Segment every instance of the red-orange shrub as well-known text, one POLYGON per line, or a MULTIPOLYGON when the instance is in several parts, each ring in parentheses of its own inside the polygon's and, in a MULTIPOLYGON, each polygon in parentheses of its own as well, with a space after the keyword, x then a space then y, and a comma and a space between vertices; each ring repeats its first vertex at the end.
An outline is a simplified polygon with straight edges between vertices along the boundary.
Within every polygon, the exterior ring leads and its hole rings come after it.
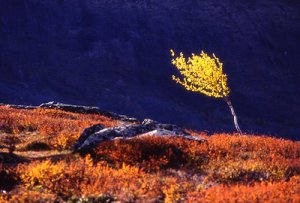
POLYGON ((192 191, 188 191, 187 196, 188 202, 214 203, 225 202, 243 202, 247 203, 256 202, 285 202, 296 203, 300 202, 300 176, 294 176, 288 182, 283 181, 277 182, 266 182, 256 183, 252 185, 240 185, 242 184, 227 186, 229 185, 218 185, 210 188, 206 190, 192 191))
POLYGON ((30 110, 20 109, 16 109, 5 106, 0 106, 0 129, 6 133, 15 134, 19 134, 25 132, 31 132, 36 131, 41 135, 48 138, 48 142, 52 145, 58 149, 66 149, 71 147, 84 129, 92 125, 97 124, 101 124, 105 126, 110 127, 116 125, 117 121, 116 121, 105 116, 93 114, 81 114, 66 112, 60 110, 46 109, 39 109, 30 110))

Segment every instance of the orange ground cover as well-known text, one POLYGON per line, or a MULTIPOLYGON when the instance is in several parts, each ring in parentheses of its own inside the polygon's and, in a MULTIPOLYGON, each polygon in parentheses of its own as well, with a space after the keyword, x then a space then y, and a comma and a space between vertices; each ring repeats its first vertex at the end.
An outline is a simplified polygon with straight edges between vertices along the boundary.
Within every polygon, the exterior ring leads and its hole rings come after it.
POLYGON ((89 155, 83 157, 68 151, 84 128, 97 123, 101 123, 106 126, 114 126, 119 122, 100 115, 88 115, 71 113, 55 110, 38 109, 34 110, 21 110, 0 106, 0 146, 4 146, 0 150, 0 180, 3 174, 12 178, 9 180, 16 183, 11 189, 2 191, 6 185, 0 182, 0 202, 77 202, 110 202, 114 201, 127 202, 296 202, 300 202, 300 143, 293 141, 264 136, 228 134, 217 134, 210 136, 200 133, 191 131, 193 135, 205 137, 207 141, 202 143, 178 138, 145 137, 128 140, 105 141, 89 155), (32 149, 25 147, 36 141, 44 142, 52 148, 34 153, 41 153, 38 158, 31 157, 32 149), (5 149, 8 144, 4 141, 10 137, 19 138, 13 155, 5 149), (50 152, 56 155, 50 156, 50 152))
POLYGON ((117 121, 111 119, 107 117, 101 115, 91 114, 79 114, 61 111, 61 110, 44 109, 40 108, 32 110, 18 109, 11 108, 6 106, 0 106, 0 130, 4 133, 18 135, 25 132, 34 132, 38 133, 38 135, 46 138, 45 141, 52 145, 54 148, 63 149, 69 148, 77 139, 82 131, 86 128, 92 125, 97 124, 101 124, 107 127, 110 127, 116 125, 117 121))

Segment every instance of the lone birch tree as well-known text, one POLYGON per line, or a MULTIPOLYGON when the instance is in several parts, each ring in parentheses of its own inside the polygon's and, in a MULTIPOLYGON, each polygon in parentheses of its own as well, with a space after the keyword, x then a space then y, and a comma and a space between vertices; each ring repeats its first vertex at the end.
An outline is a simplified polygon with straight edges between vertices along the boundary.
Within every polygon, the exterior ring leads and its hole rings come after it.
POLYGON ((223 65, 218 58, 214 55, 211 57, 203 51, 198 55, 192 54, 192 56, 186 59, 182 53, 176 58, 173 50, 170 50, 172 57, 172 63, 179 71, 182 77, 179 77, 172 75, 172 79, 177 83, 181 84, 186 90, 194 92, 199 92, 210 97, 214 97, 216 98, 223 99, 227 104, 230 109, 233 119, 235 127, 238 133, 243 134, 239 127, 236 114, 230 98, 229 96, 230 92, 227 82, 227 75, 223 73, 223 65))

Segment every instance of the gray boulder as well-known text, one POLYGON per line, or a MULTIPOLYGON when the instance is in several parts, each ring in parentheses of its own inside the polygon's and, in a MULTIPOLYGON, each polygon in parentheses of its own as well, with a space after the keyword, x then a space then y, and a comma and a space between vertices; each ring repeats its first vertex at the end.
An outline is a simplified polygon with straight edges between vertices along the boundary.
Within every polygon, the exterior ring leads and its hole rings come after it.
POLYGON ((74 146, 74 148, 77 148, 81 146, 81 145, 90 135, 95 133, 105 128, 104 127, 104 126, 100 124, 95 124, 97 125, 94 125, 85 129, 81 134, 74 146))
POLYGON ((96 147, 103 141, 107 140, 124 139, 130 139, 138 137, 150 136, 169 137, 182 137, 186 139, 198 141, 204 141, 204 139, 197 137, 192 136, 187 132, 181 128, 177 126, 170 124, 162 124, 157 122, 150 119, 145 119, 142 123, 136 124, 126 124, 114 127, 106 128, 102 129, 98 126, 93 126, 85 130, 84 131, 76 143, 74 147, 74 151, 83 153, 90 152, 96 147), (101 130, 96 131, 98 127, 101 130))

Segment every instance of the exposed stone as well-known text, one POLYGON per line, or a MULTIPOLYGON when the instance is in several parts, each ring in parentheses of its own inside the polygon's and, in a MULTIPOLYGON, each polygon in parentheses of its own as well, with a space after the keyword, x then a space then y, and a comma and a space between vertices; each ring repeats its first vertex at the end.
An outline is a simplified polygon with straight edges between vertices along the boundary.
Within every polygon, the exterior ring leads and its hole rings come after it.
POLYGON ((204 139, 199 137, 192 136, 187 134, 183 135, 184 134, 178 134, 178 132, 174 131, 172 131, 164 129, 157 129, 140 135, 138 135, 133 138, 139 137, 137 138, 150 136, 163 137, 180 137, 180 136, 185 138, 186 139, 198 141, 204 141, 204 139))
POLYGON ((137 137, 151 136, 168 137, 182 137, 186 139, 198 141, 204 141, 204 139, 197 137, 192 136, 187 132, 181 128, 175 125, 171 124, 165 124, 154 121, 150 119, 144 119, 141 123, 135 118, 131 118, 124 115, 120 115, 115 113, 104 111, 96 107, 82 106, 66 104, 61 103, 52 101, 53 102, 44 103, 39 106, 8 105, 6 105, 13 108, 24 109, 35 109, 39 108, 52 109, 58 109, 64 111, 78 113, 83 113, 100 114, 117 120, 124 121, 121 125, 113 127, 105 128, 103 125, 99 124, 94 125, 85 129, 80 136, 77 141, 74 145, 74 151, 83 152, 89 152, 99 145, 102 141, 106 140, 123 139, 131 139, 137 137))
POLYGON ((179 127, 171 124, 162 124, 157 122, 150 119, 146 119, 140 124, 130 124, 113 127, 101 129, 96 132, 93 127, 86 129, 82 134, 79 139, 74 146, 74 150, 80 152, 86 153, 92 151, 96 147, 103 141, 107 140, 122 139, 131 139, 136 137, 151 136, 168 137, 173 136, 178 137, 182 137, 186 139, 198 141, 204 141, 204 139, 197 137, 192 136, 188 133, 179 127))
POLYGON ((114 119, 127 122, 138 122, 138 119, 124 115, 122 115, 111 112, 106 111, 101 109, 97 107, 83 106, 67 104, 62 103, 53 101, 46 103, 42 103, 41 105, 37 106, 18 105, 10 104, 6 104, 0 103, 0 105, 7 106, 12 108, 21 109, 35 109, 39 108, 52 109, 58 109, 63 111, 77 113, 81 113, 86 114, 84 113, 93 114, 100 114, 111 118, 114 119))
POLYGON ((28 109, 28 110, 32 109, 36 109, 38 107, 34 106, 22 105, 6 104, 0 103, 0 105, 1 105, 17 109, 28 109))
POLYGON ((65 104, 53 101, 47 103, 43 103, 38 107, 52 109, 57 109, 69 112, 80 113, 81 113, 100 114, 111 118, 123 121, 130 122, 135 122, 139 121, 135 118, 128 117, 125 115, 120 115, 115 113, 102 110, 97 107, 84 106, 65 104))
POLYGON ((74 146, 74 148, 77 148, 81 146, 82 144, 90 135, 95 133, 105 128, 104 127, 104 126, 100 124, 95 124, 97 125, 94 125, 85 129, 80 136, 74 146))

